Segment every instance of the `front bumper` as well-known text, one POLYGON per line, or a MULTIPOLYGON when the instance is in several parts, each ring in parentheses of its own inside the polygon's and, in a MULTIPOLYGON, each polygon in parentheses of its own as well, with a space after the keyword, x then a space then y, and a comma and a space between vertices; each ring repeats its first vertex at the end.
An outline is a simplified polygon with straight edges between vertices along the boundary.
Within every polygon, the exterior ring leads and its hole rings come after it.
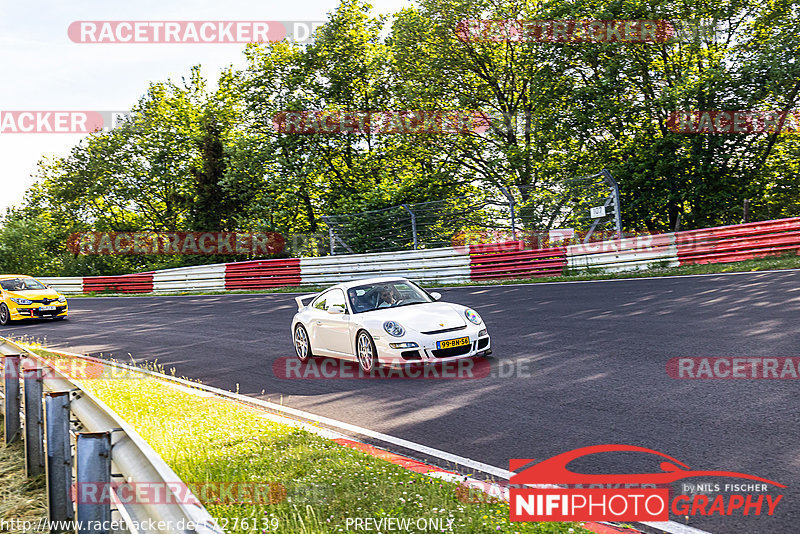
POLYGON ((65 303, 59 303, 50 306, 54 310, 42 309, 42 305, 35 304, 31 305, 19 305, 9 306, 10 320, 33 319, 39 319, 59 317, 65 317, 68 313, 68 305, 65 303))
POLYGON ((417 363, 433 363, 454 361, 472 357, 487 356, 492 353, 490 336, 488 334, 478 335, 486 327, 481 327, 447 334, 431 335, 420 334, 413 337, 394 338, 384 335, 375 340, 379 364, 396 367, 417 363), (437 349, 437 342, 461 337, 469 337, 469 345, 446 349, 437 349), (402 343, 405 342, 415 342, 419 346, 414 348, 391 348, 390 343, 402 343))

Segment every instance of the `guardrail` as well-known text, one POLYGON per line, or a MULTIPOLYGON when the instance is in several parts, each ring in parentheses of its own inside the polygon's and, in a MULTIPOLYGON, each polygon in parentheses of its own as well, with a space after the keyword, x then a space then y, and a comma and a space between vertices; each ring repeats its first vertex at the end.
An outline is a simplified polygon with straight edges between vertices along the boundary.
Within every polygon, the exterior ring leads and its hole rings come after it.
POLYGON ((42 282, 52 287, 58 291, 66 294, 83 293, 83 277, 39 277, 38 279, 42 282))
POLYGON ((195 532, 199 534, 223 534, 223 531, 182 481, 142 438, 124 421, 99 400, 61 372, 47 360, 11 341, 0 337, 0 356, 3 360, 4 384, 2 408, 4 416, 6 444, 23 439, 26 453, 26 470, 28 477, 46 473, 49 521, 63 525, 71 521, 83 522, 84 528, 78 532, 110 532, 109 528, 86 528, 86 524, 126 526, 123 531, 139 533, 162 532, 195 532), (120 492, 125 489, 135 492, 136 484, 156 485, 164 494, 164 499, 152 499, 134 504, 120 497, 120 492), (108 488, 109 499, 101 499, 99 503, 73 499, 73 479, 79 495, 83 484, 95 484, 95 489, 108 488), (121 482, 111 485, 112 477, 121 477, 121 482))
POLYGON ((180 291, 225 291, 225 278, 226 268, 225 264, 207 265, 185 267, 155 271, 153 275, 153 292, 180 291))
POLYGON ((567 263, 565 247, 558 247, 543 249, 514 250, 521 246, 522 242, 505 242, 506 247, 501 246, 474 248, 485 252, 474 253, 470 246, 471 280, 506 279, 554 276, 561 275, 567 263), (513 250, 506 253, 507 248, 513 250))
POLYGON ((567 246, 567 264, 572 269, 578 270, 596 268, 610 272, 649 269, 660 265, 674 267, 679 265, 677 248, 675 242, 675 233, 648 235, 629 238, 567 246))
POLYGON ((301 285, 300 259, 273 259, 271 260, 258 260, 225 264, 225 289, 259 289, 301 285))
POLYGON ((450 247, 411 251, 346 255, 299 259, 303 285, 322 285, 362 278, 384 276, 395 276, 411 278, 420 281, 460 282, 470 280, 470 258, 466 251, 450 247))
POLYGON ((598 269, 613 272, 697 263, 730 262, 800 250, 800 217, 706 229, 635 237, 550 248, 527 248, 523 240, 422 250, 291 259, 269 259, 178 268, 131 275, 76 278, 41 278, 64 294, 107 290, 128 293, 161 292, 170 291, 259 289, 305 285, 321 285, 374 276, 400 276, 428 282, 457 282, 561 275, 565 267, 575 270, 598 269))
POLYGON ((681 264, 710 263, 719 263, 732 262, 778 254, 800 249, 800 218, 785 219, 759 222, 691 231, 677 232, 676 237, 678 256, 681 264))
POLYGON ((153 291, 153 272, 146 272, 126 275, 110 276, 98 276, 84 277, 83 288, 83 292, 97 292, 106 291, 126 293, 147 293, 153 291))

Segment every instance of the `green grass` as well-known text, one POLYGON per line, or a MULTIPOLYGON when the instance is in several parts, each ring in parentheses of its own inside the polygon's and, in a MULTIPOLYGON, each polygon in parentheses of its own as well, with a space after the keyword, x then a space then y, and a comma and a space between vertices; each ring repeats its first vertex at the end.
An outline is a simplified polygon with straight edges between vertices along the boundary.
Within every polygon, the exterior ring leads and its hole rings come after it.
MULTIPOLYGON (((561 282, 639 278, 739 272, 749 272, 800 268, 800 256, 792 251, 783 255, 767 257, 728 263, 684 265, 677 267, 669 267, 665 261, 653 269, 612 273, 595 268, 577 270, 565 268, 564 275, 558 276, 500 280, 492 280, 455 283, 421 283, 423 287, 433 288, 442 287, 458 287, 561 282)), ((293 293, 315 293, 328 286, 305 286, 252 290, 216 291, 193 291, 127 294, 106 292, 69 295, 70 298, 101 296, 150 296, 246 294, 293 293)))
MULTIPOLYGON (((508 503, 486 502, 466 503, 459 499, 456 484, 421 475, 361 452, 344 447, 310 432, 271 421, 255 408, 216 397, 199 396, 151 377, 139 379, 85 381, 84 385, 137 430, 184 482, 275 482, 285 487, 287 499, 275 504, 205 504, 208 510, 228 532, 276 532, 298 534, 352 532, 344 527, 347 517, 360 518, 453 519, 453 533, 523 533, 557 534, 570 532, 587 533, 580 525, 563 523, 510 523, 508 503), (250 527, 253 521, 265 521, 261 530, 250 527), (240 528, 244 518, 249 528, 240 528)), ((40 355, 56 359, 65 358, 36 348, 40 355)))

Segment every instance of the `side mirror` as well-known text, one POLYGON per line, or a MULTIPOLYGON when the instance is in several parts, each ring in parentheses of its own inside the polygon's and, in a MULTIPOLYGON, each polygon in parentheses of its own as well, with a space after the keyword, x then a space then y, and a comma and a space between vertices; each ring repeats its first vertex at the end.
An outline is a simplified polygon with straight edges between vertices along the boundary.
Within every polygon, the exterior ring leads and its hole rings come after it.
POLYGON ((344 314, 345 310, 344 306, 338 305, 331 305, 327 310, 329 314, 333 314, 337 315, 344 314))
POLYGON ((440 300, 442 296, 440 293, 436 292, 432 292, 431 294, 430 292, 430 296, 436 301, 440 300))

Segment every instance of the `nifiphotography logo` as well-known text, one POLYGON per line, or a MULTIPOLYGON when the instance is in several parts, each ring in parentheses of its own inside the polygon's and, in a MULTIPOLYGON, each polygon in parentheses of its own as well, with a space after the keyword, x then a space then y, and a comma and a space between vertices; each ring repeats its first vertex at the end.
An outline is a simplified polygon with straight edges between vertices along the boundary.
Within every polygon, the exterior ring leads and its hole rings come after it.
MULTIPOLYGON (((785 488, 782 484, 760 477, 737 472, 709 470, 694 470, 678 460, 663 453, 643 447, 618 444, 609 444, 579 448, 537 463, 510 477, 510 520, 516 521, 668 521, 670 512, 676 515, 732 516, 773 515, 783 495, 766 494, 769 486, 785 488), (595 454, 609 452, 647 453, 661 457, 660 472, 629 474, 583 474, 568 470, 567 465, 580 458, 595 454), (736 478, 757 482, 743 484, 725 483, 681 484, 680 490, 671 494, 668 485, 677 481, 696 477, 709 477, 736 478), (708 495, 694 493, 699 488, 726 492, 712 498, 708 495)), ((511 470, 530 464, 531 460, 510 460, 511 470)))

